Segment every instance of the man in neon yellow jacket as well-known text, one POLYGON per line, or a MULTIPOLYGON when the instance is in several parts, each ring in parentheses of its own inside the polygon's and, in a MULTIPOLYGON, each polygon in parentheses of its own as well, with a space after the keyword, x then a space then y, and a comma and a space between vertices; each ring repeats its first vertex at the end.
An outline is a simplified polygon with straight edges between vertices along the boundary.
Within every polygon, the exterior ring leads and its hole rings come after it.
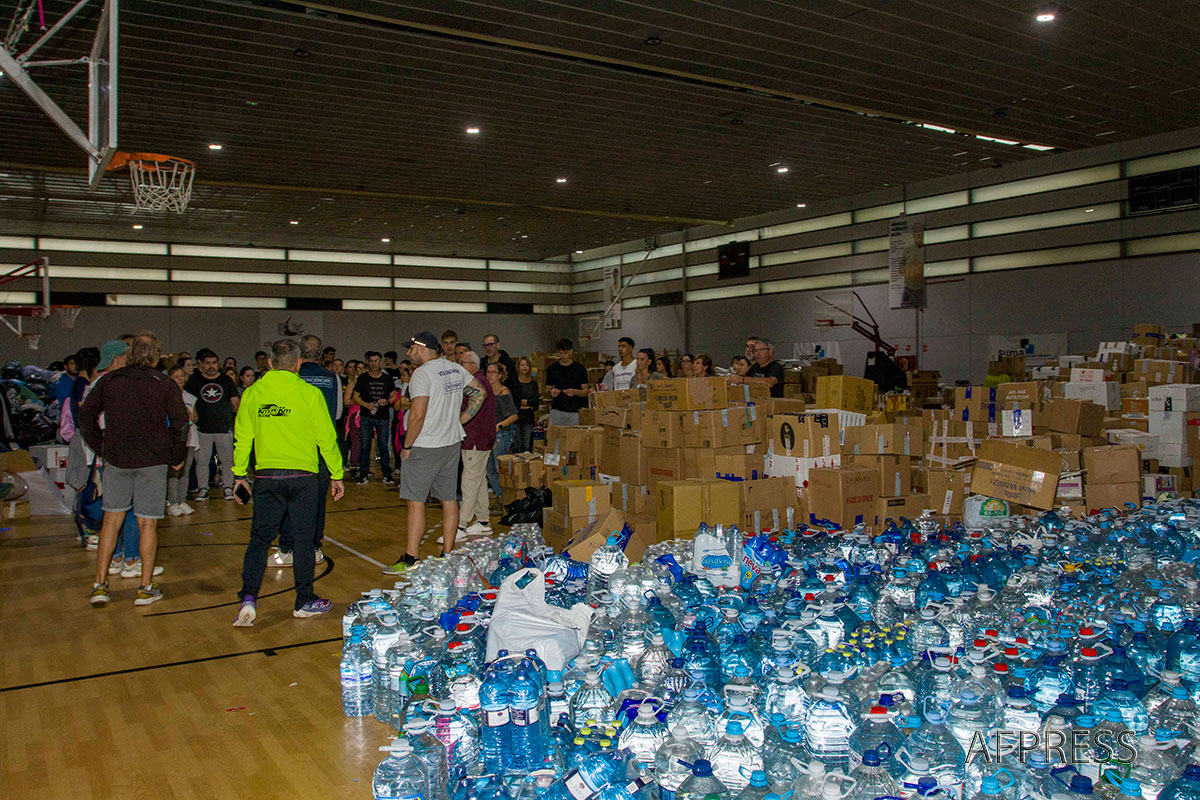
POLYGON ((318 460, 323 458, 331 477, 330 487, 333 500, 338 501, 344 492, 342 459, 325 399, 319 390, 299 378, 300 352, 297 343, 286 339, 273 343, 269 370, 244 392, 235 421, 234 488, 236 501, 243 505, 250 497, 246 476, 252 448, 255 459, 254 507, 250 538, 243 560, 242 587, 238 594, 241 604, 234 626, 251 627, 256 617, 256 602, 266 566, 269 546, 286 524, 294 538, 295 617, 308 618, 329 612, 332 603, 313 594, 314 544, 319 487, 318 460))

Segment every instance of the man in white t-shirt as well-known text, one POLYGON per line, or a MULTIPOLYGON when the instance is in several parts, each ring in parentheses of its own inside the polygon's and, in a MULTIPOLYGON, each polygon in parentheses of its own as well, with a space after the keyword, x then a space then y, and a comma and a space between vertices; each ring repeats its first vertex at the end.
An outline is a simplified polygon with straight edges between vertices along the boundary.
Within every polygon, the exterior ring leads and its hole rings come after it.
POLYGON ((422 537, 425 531, 425 501, 431 495, 443 505, 443 555, 452 551, 459 519, 457 496, 461 443, 465 435, 463 424, 473 418, 483 404, 486 390, 470 372, 440 355, 439 340, 432 332, 422 332, 408 341, 408 356, 418 368, 412 373, 409 389, 411 404, 401 455, 402 463, 399 494, 407 503, 407 550, 401 558, 383 570, 385 574, 401 574, 416 563, 422 537), (465 396, 468 402, 464 410, 462 401, 465 396))
POLYGON ((633 339, 626 337, 621 337, 618 341, 618 349, 619 361, 608 371, 604 381, 606 389, 619 391, 631 388, 633 380, 637 367, 634 355, 635 344, 633 339))

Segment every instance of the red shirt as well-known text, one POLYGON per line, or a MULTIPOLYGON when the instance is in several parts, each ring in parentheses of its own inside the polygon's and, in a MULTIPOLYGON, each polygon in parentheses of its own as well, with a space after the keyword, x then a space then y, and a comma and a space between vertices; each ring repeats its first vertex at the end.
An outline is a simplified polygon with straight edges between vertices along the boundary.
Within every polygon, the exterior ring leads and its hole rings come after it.
MULTIPOLYGON (((496 435, 495 398, 484 371, 480 370, 473 375, 484 388, 484 401, 478 412, 471 420, 464 424, 465 437, 462 443, 462 449, 490 451, 494 446, 496 435)), ((465 396, 462 409, 465 410, 467 402, 465 396)))

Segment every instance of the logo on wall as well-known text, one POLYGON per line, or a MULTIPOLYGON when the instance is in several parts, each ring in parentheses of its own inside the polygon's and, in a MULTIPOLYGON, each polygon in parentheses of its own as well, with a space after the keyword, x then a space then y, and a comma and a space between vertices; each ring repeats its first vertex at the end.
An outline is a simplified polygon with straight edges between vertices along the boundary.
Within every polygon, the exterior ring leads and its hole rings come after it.
POLYGON ((286 337, 294 337, 302 335, 305 331, 304 323, 294 322, 292 317, 288 317, 284 322, 280 323, 278 330, 280 335, 286 337))

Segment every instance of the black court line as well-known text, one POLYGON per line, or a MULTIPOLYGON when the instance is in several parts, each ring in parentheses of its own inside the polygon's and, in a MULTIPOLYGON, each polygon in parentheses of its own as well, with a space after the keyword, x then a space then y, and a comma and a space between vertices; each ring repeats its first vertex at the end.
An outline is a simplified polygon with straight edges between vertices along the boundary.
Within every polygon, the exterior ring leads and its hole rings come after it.
POLYGON ((0 693, 78 682, 92 679, 144 672, 166 668, 222 660, 244 656, 261 654, 268 657, 277 655, 278 651, 341 641, 341 636, 262 648, 249 651, 241 651, 172 662, 95 673, 79 676, 5 687, 0 688, 0 693))
MULTIPOLYGON (((142 614, 143 618, 162 616, 167 616, 215 609, 234 606, 240 606, 241 600, 230 601, 202 607, 182 609, 152 613, 142 614)), ((334 560, 327 555, 323 562, 326 566, 322 572, 314 577, 314 583, 329 574, 335 568, 334 560)), ((294 591, 294 587, 290 587, 259 596, 257 600, 263 599, 294 591)))
MULTIPOLYGON (((228 524, 238 522, 251 521, 253 516, 246 516, 229 519, 197 521, 167 525, 159 528, 160 532, 199 526, 228 524)), ((392 505, 374 506, 363 506, 351 508, 326 509, 326 515, 349 513, 365 510, 379 510, 406 507, 401 504, 397 503, 392 505)))

